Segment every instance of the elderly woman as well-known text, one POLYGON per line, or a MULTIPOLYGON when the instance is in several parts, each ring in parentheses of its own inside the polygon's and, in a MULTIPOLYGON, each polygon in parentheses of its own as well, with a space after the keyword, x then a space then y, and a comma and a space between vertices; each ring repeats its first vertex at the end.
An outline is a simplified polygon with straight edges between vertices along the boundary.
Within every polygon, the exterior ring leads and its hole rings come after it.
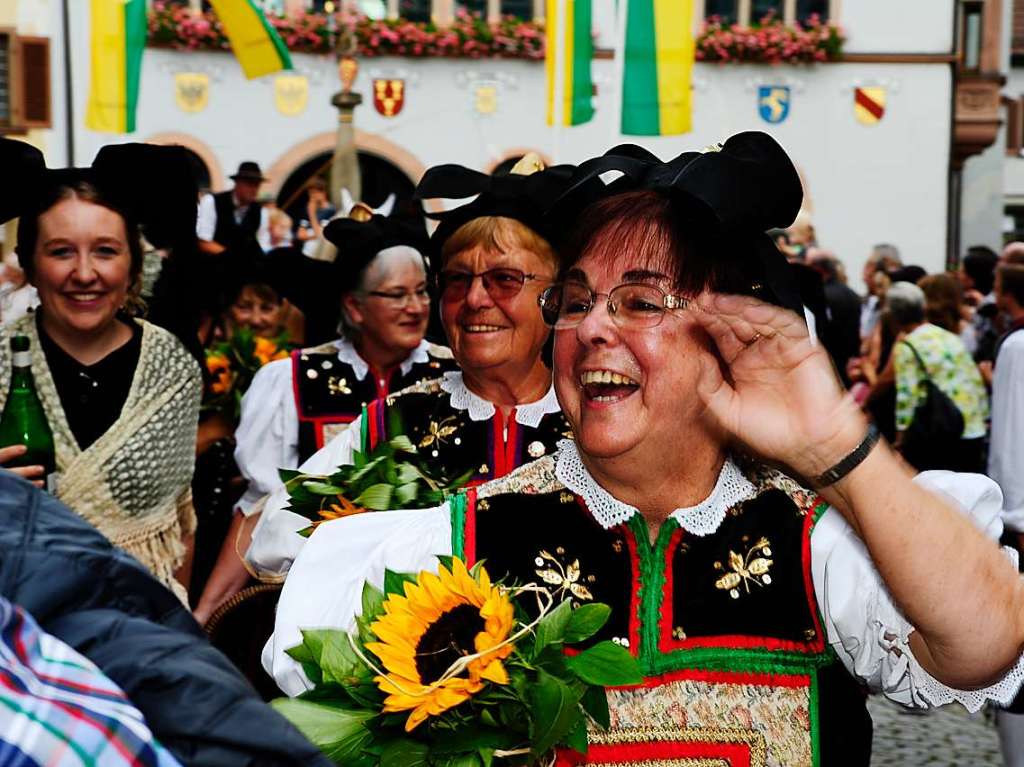
POLYGON ((435 378, 453 367, 449 351, 425 340, 430 305, 424 261, 426 234, 422 228, 370 213, 364 205, 355 207, 355 218, 334 220, 325 228, 325 236, 341 253, 332 267, 341 302, 343 337, 331 343, 294 352, 289 359, 273 362, 260 369, 244 399, 236 439, 235 458, 248 486, 230 527, 217 564, 197 606, 195 616, 204 622, 216 607, 243 587, 250 576, 235 550, 243 546, 254 522, 243 527, 243 518, 260 514, 264 496, 282 487, 277 470, 295 468, 308 459, 345 426, 357 418, 367 403, 427 379, 435 378))
MULTIPOLYGON (((441 321, 461 372, 448 372, 439 380, 370 404, 362 417, 301 468, 310 473, 328 473, 352 460, 352 450, 375 445, 385 435, 390 413, 397 413, 408 435, 449 478, 472 470, 472 484, 501 477, 520 465, 554 450, 558 440, 571 434, 552 391, 551 372, 541 353, 551 334, 536 308, 540 292, 552 283, 558 271, 557 255, 547 240, 538 233, 545 202, 550 203, 563 191, 570 175, 565 167, 538 170, 539 160, 528 155, 507 177, 492 178, 458 166, 441 166, 427 171, 417 192, 423 197, 463 198, 479 194, 473 202, 440 215, 441 221, 432 238, 440 254, 437 270, 441 321)), ((285 509, 289 500, 283 489, 270 498, 246 558, 265 579, 284 574, 306 539, 295 534, 309 522, 285 509)))
POLYGON ((190 487, 193 467, 201 381, 198 365, 172 334, 128 314, 140 290, 142 262, 140 226, 194 228, 194 188, 181 188, 180 169, 188 167, 180 148, 128 145, 104 147, 91 168, 47 170, 38 151, 23 142, 0 140, 0 164, 16 181, 0 193, 0 222, 19 215, 17 246, 18 261, 39 294, 40 309, 9 327, 0 341, 0 399, 7 395, 11 370, 9 336, 26 335, 30 340, 32 372, 56 446, 56 495, 121 548, 134 556, 184 600, 187 575, 184 571, 195 523, 190 487), (158 177, 167 181, 160 195, 146 197, 130 179, 158 177))
POLYGON ((896 444, 910 463, 918 469, 945 469, 973 472, 984 472, 986 423, 989 411, 988 395, 978 367, 958 335, 928 321, 928 304, 925 293, 919 286, 904 282, 896 282, 886 292, 886 306, 898 338, 892 352, 896 394, 895 418, 896 444), (916 412, 926 396, 928 379, 953 402, 963 419, 963 431, 943 444, 913 444, 906 437, 915 417, 923 417, 927 414, 916 412))
MULTIPOLYGON (((596 763, 674 764, 682 760, 728 761, 732 754, 762 765, 869 764, 871 728, 862 693, 865 685, 914 707, 960 700, 975 710, 986 698, 1008 700, 1024 675, 1024 589, 1011 563, 979 528, 995 533, 1000 503, 998 488, 984 477, 936 473, 915 481, 840 389, 824 350, 810 341, 779 254, 761 232, 789 222, 801 201, 800 180, 785 153, 763 133, 730 138, 718 152, 685 154, 666 164, 635 147, 582 165, 584 178, 615 168, 627 175, 574 218, 576 234, 564 252, 569 264, 564 281, 543 294, 543 311, 555 328, 555 390, 578 439, 490 487, 485 485, 438 509, 357 516, 323 524, 294 563, 279 606, 275 650, 299 642, 298 627, 350 626, 364 579, 380 585, 384 570, 436 569, 436 554, 457 554, 512 582, 548 584, 557 599, 565 593, 548 571, 578 569, 576 599, 610 604, 612 618, 596 639, 613 639, 635 655, 647 678, 643 686, 609 690, 611 731, 592 733, 588 759, 596 763), (362 563, 339 572, 337 561, 362 563)), ((274 657, 277 680, 292 694, 306 687, 296 666, 274 657)))

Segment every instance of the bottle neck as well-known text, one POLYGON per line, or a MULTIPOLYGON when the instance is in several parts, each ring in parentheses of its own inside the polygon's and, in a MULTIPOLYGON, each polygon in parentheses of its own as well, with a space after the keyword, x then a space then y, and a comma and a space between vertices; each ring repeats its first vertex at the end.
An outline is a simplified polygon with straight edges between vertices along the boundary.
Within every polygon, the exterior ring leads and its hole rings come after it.
POLYGON ((31 370, 31 351, 12 352, 12 368, 16 371, 24 370, 29 371, 31 370))

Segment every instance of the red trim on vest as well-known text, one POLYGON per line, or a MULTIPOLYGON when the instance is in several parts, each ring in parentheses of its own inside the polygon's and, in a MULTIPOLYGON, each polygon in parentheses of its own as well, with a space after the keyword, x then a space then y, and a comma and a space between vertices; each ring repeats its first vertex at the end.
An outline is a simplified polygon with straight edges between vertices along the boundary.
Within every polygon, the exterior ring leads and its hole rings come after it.
POLYGON ((368 445, 371 450, 377 446, 380 438, 381 400, 377 399, 370 403, 367 407, 367 423, 362 426, 368 429, 368 445))
POLYGON ((615 689, 630 689, 653 688, 666 684, 679 681, 691 681, 722 684, 746 684, 793 688, 808 687, 811 682, 810 674, 779 674, 708 670, 691 668, 678 670, 655 676, 647 677, 642 684, 620 687, 615 689))
POLYGON ((463 547, 463 553, 467 567, 472 567, 476 562, 476 498, 477 494, 475 490, 471 489, 466 494, 466 503, 463 534, 464 538, 463 547))
MULTIPOLYGON (((629 646, 628 650, 634 657, 639 657, 640 647, 640 613, 642 609, 642 575, 637 546, 633 532, 631 528, 626 530, 624 537, 627 543, 632 571, 633 585, 630 593, 629 646)), ((577 502, 587 511, 587 506, 581 497, 577 496, 577 502)), ((625 524, 620 526, 626 528, 625 524)))
POLYGON ((609 764, 635 764, 658 760, 685 760, 701 758, 722 761, 730 767, 751 767, 751 754, 749 745, 711 742, 658 741, 658 742, 611 744, 591 744, 586 755, 571 751, 559 751, 556 757, 555 767, 572 767, 588 763, 609 764))
POLYGON ((816 633, 815 640, 808 645, 817 652, 825 651, 826 636, 821 623, 821 618, 815 594, 811 562, 812 557, 811 550, 811 535, 816 522, 815 508, 822 502, 820 498, 816 498, 816 502, 806 511, 802 547, 802 556, 804 564, 804 574, 805 590, 808 600, 808 605, 816 633))

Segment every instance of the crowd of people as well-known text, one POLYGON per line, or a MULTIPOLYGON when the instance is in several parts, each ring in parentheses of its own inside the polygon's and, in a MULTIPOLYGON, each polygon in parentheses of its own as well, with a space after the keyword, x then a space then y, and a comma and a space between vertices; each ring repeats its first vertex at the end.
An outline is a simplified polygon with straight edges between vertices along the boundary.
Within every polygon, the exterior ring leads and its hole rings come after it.
POLYGON ((863 696, 875 692, 911 708, 996 706, 1007 765, 1024 764, 1024 710, 1015 699, 1024 675, 1024 585, 1006 549, 1024 549, 1024 345, 1024 243, 969 248, 956 272, 930 274, 903 261, 896 245, 878 244, 864 265, 864 298, 848 285, 842 260, 818 244, 795 168, 783 149, 764 133, 743 133, 712 149, 663 161, 639 147, 621 146, 579 165, 546 167, 530 154, 502 177, 448 164, 426 171, 412 205, 330 204, 326 180, 313 177, 296 203, 301 221, 259 200, 264 177, 256 162, 242 162, 228 191, 200 195, 179 148, 127 144, 104 148, 89 168, 53 170, 26 144, 0 138, 0 162, 18 172, 19 189, 0 193, 0 222, 18 218, 16 261, 4 260, 11 302, 0 296, 0 397, 5 397, 18 358, 8 339, 28 337, 31 373, 54 441, 56 472, 19 462, 24 445, 0 445, 2 496, 12 522, 0 534, 0 619, 12 660, 2 669, 24 737, 0 733, 0 747, 39 761, 86 736, 67 725, 67 682, 97 692, 73 701, 82 718, 132 733, 127 745, 107 736, 106 747, 147 764, 317 764, 314 748, 259 698, 302 694, 316 685, 290 651, 308 628, 352 626, 366 582, 381 586, 385 572, 436 570, 439 556, 480 562, 505 583, 537 583, 543 558, 565 573, 557 589, 611 606, 611 619, 598 635, 630 650, 647 679, 642 689, 608 689, 612 734, 591 740, 604 760, 656 758, 656 739, 644 732, 705 733, 694 758, 718 754, 714 732, 740 727, 764 740, 778 764, 869 764, 872 731, 863 696), (402 436, 437 478, 461 478, 438 506, 415 509, 399 486, 383 505, 347 501, 315 525, 295 508, 289 476, 330 476, 402 436), (53 668, 54 646, 75 670, 74 678, 53 668), (145 178, 162 178, 158 195, 140 193, 145 178), (444 201, 441 213, 422 214, 423 200, 444 201))

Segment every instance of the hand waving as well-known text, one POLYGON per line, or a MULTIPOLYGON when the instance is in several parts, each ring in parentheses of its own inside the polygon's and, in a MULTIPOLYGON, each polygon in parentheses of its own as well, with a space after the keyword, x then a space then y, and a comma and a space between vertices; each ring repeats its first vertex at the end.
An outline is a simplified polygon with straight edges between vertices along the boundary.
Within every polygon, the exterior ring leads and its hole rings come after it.
POLYGON ((748 297, 707 293, 699 302, 701 309, 692 315, 713 339, 724 366, 710 354, 704 355, 698 391, 709 410, 726 430, 761 457, 785 464, 804 477, 814 477, 828 469, 855 448, 865 434, 866 424, 854 399, 842 390, 825 349, 811 340, 804 320, 790 311, 748 297))

